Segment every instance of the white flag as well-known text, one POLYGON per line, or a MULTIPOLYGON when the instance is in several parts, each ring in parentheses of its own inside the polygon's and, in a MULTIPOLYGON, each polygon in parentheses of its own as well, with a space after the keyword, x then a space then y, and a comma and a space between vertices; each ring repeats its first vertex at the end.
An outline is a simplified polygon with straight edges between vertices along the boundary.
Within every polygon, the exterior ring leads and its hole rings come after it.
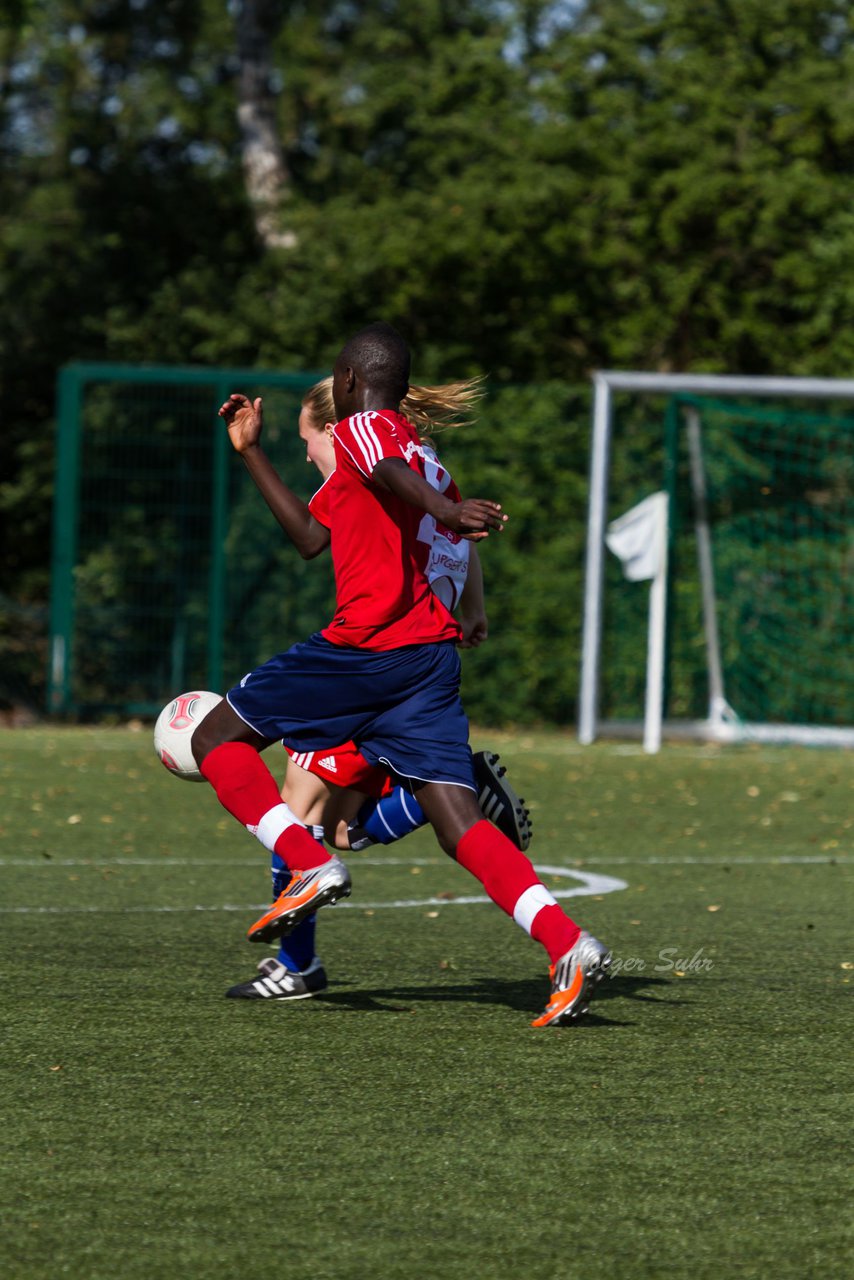
POLYGON ((668 519, 668 493, 661 491, 653 494, 609 524, 605 539, 606 545, 621 561, 625 578, 631 581, 639 581, 656 578, 665 560, 668 519))

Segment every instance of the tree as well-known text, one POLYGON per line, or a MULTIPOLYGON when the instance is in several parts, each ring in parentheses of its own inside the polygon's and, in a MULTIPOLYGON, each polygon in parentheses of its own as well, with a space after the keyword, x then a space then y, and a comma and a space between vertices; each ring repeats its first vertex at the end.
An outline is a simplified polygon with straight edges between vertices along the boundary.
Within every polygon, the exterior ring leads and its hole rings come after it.
POLYGON ((283 227, 283 207, 290 192, 290 177, 286 165, 276 113, 276 99, 273 89, 274 70, 271 50, 284 16, 279 0, 240 0, 236 18, 237 44, 239 64, 237 117, 240 125, 243 166, 248 198, 253 211, 258 238, 267 250, 295 248, 296 240, 293 232, 283 227))
POLYGON ((43 605, 47 579, 54 381, 58 366, 79 358, 325 369, 346 333, 378 315, 398 325, 413 342, 418 380, 486 371, 492 384, 561 382, 583 386, 597 366, 833 375, 851 368, 854 129, 852 18, 846 0, 778 0, 771 10, 764 0, 659 0, 423 0, 245 1, 230 11, 217 0, 44 0, 9 0, 0 27, 0 286, 13 303, 0 311, 0 518, 7 554, 0 590, 27 607, 43 605))

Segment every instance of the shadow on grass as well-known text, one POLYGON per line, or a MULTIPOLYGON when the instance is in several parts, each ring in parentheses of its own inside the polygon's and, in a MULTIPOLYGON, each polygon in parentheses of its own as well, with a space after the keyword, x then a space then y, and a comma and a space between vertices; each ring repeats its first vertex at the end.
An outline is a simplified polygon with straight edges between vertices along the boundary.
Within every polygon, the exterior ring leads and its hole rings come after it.
MULTIPOLYGON (((497 978, 473 980, 469 982, 411 986, 389 985, 353 991, 342 990, 343 983, 335 983, 318 998, 324 1004, 333 1004, 358 1012, 408 1013, 416 1003, 463 1003, 477 1005, 502 1005, 515 1011, 537 1014, 545 1006, 548 996, 547 987, 542 978, 509 980, 497 978)), ((654 989, 671 985, 665 978, 619 975, 598 984, 590 1012, 585 1020, 587 1025, 632 1025, 624 1020, 602 1016, 602 1006, 613 999, 672 1004, 677 1002, 662 1000, 654 989)))

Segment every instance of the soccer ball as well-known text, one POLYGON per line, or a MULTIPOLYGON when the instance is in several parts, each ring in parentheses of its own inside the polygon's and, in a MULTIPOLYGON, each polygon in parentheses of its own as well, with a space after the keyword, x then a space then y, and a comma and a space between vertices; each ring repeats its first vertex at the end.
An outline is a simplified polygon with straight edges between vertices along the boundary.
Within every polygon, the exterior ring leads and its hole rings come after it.
POLYGON ((222 699, 221 695, 210 691, 191 691, 178 696, 163 708, 156 722, 154 730, 154 745, 156 753, 163 764, 170 772, 185 780, 204 781, 191 751, 191 741, 194 730, 204 718, 222 699))

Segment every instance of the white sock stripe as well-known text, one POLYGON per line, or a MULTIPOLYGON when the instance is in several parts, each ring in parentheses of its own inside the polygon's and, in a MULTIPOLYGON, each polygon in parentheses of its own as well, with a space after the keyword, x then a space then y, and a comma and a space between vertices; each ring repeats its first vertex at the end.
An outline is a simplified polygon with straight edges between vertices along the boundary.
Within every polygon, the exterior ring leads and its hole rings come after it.
POLYGON ((402 807, 412 823, 418 822, 423 823, 423 817, 419 820, 412 812, 407 802, 409 800, 414 798, 410 796, 405 791, 401 791, 401 799, 402 807))
POLYGON ((290 810, 287 804, 282 803, 273 807, 263 816, 254 833, 259 841, 272 853, 275 849, 276 841, 287 828, 298 821, 290 810))
POLYGON ((530 935, 533 922, 536 916, 543 907, 557 905, 557 900, 542 883, 538 883, 531 886, 521 894, 514 907, 513 916, 514 921, 530 935))
POLYGON ((383 825, 394 840, 400 838, 400 833, 396 832, 389 824, 381 808, 376 809, 376 816, 378 816, 383 825))

